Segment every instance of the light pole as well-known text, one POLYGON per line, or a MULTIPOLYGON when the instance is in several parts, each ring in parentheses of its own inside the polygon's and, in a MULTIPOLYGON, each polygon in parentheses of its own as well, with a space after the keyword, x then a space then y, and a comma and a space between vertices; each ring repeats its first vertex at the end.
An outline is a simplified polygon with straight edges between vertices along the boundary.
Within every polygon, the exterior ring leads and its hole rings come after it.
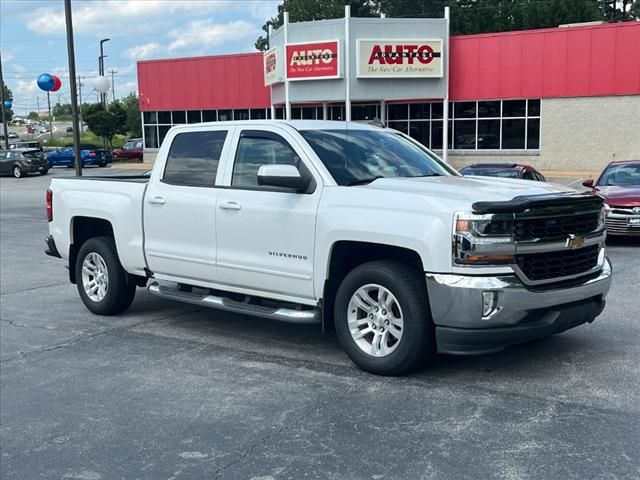
MULTIPOLYGON (((104 38, 106 39, 101 39, 99 43, 100 47, 100 54, 98 62, 99 72, 99 76, 104 76, 104 58, 105 56, 103 52, 103 44, 111 40, 109 39, 111 38, 104 38)), ((102 106, 106 106, 106 94, 102 94, 100 95, 102 106)))

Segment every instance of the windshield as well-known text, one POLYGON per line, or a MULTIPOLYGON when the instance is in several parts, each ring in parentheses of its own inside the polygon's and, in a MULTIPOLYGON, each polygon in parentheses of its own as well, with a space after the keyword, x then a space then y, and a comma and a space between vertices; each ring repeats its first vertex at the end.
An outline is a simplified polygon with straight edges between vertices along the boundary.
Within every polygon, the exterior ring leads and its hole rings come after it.
POLYGON ((596 185, 603 186, 640 186, 640 162, 612 164, 603 172, 596 185))
POLYGON ((401 136, 391 132, 379 130, 339 129, 341 130, 308 130, 300 132, 310 145, 339 185, 351 185, 367 183, 379 178, 416 177, 450 175, 448 171, 423 150, 401 136))
POLYGON ((518 171, 513 169, 492 169, 485 168, 481 169, 464 169, 460 172, 466 176, 485 176, 507 178, 518 178, 518 171))

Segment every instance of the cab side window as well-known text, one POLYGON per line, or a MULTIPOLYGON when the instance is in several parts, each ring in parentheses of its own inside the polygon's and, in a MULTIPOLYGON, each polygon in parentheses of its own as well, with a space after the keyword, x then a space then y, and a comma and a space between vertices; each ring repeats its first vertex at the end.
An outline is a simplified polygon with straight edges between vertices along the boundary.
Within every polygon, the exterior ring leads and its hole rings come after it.
POLYGON ((536 180, 536 179, 533 174, 533 173, 527 170, 525 170, 523 175, 523 179, 532 180, 536 180))
POLYGON ((227 132, 228 131, 205 131, 180 133, 174 137, 167 159, 162 181, 168 184, 199 187, 213 187, 215 182, 218 167, 227 132))
POLYGON ((262 131, 246 131, 242 133, 237 148, 231 184, 233 187, 246 188, 268 188, 259 185, 257 179, 258 170, 263 165, 272 165, 276 164, 300 166, 300 158, 288 143, 280 135, 262 131))

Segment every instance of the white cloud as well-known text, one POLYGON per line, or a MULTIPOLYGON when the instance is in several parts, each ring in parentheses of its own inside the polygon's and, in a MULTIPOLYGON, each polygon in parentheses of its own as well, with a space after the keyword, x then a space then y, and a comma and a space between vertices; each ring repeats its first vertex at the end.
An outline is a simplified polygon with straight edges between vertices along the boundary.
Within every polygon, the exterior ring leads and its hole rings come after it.
MULTIPOLYGON (((165 28, 173 22, 175 14, 182 13, 197 14, 201 15, 231 7, 235 3, 229 0, 213 1, 199 1, 183 0, 179 1, 151 0, 125 1, 117 0, 77 2, 73 11, 73 20, 74 30, 76 34, 110 35, 138 33, 142 31, 154 31, 160 27, 165 28)), ((65 31, 65 17, 62 2, 60 4, 39 8, 30 14, 26 23, 28 29, 39 35, 63 35, 65 31)))
POLYGON ((158 42, 151 42, 149 43, 134 46, 127 49, 122 52, 121 56, 128 59, 133 60, 141 60, 145 59, 150 58, 158 54, 163 49, 158 42))
POLYGON ((195 53, 218 46, 228 41, 234 41, 241 40, 259 33, 258 27, 244 20, 238 20, 222 24, 214 24, 211 19, 208 20, 198 20, 190 22, 186 27, 176 30, 171 31, 168 35, 174 39, 169 46, 169 52, 173 53, 180 50, 188 49, 195 53))

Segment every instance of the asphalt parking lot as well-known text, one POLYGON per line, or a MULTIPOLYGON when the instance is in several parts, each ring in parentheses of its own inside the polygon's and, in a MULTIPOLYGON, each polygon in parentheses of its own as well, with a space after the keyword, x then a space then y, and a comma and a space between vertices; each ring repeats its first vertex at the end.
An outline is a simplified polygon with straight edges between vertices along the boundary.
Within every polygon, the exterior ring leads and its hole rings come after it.
MULTIPOLYGON (((71 169, 52 169, 50 176, 0 180, 0 476, 4 479, 268 479, 638 479, 640 470, 640 244, 612 241, 609 250, 615 274, 607 308, 593 324, 582 326, 563 334, 481 357, 438 357, 429 368, 402 378, 381 378, 358 371, 341 351, 334 335, 323 335, 317 327, 295 326, 239 316, 156 299, 140 289, 129 312, 112 318, 94 316, 85 309, 67 278, 64 262, 44 255, 44 193, 52 176, 72 175, 71 169)), ((88 173, 121 173, 114 169, 95 169, 88 173)))

